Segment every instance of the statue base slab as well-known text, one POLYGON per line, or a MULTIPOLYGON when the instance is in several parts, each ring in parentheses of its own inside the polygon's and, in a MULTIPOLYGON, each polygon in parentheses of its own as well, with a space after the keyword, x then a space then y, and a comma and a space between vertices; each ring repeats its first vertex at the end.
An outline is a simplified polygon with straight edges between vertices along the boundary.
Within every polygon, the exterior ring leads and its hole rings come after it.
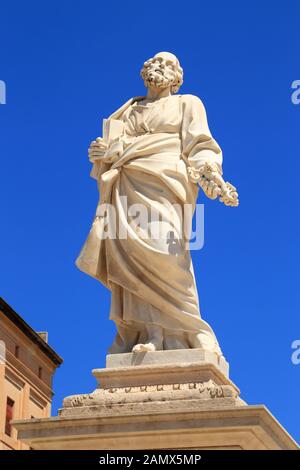
POLYGON ((215 353, 201 349, 196 348, 194 349, 190 349, 168 350, 148 352, 129 353, 119 354, 108 354, 106 357, 106 368, 137 366, 138 365, 173 364, 189 364, 201 362, 208 364, 212 364, 218 368, 225 376, 229 377, 229 365, 223 356, 218 355, 215 353))
POLYGON ((96 369, 92 372, 99 384, 97 389, 90 394, 76 395, 65 398, 58 417, 13 422, 18 431, 18 438, 34 449, 95 449, 99 450, 128 449, 278 449, 295 449, 299 447, 264 406, 248 406, 239 396, 239 390, 223 371, 227 371, 225 359, 215 363, 216 358, 211 357, 209 362, 199 361, 199 355, 194 356, 194 362, 184 362, 189 355, 176 351, 167 351, 165 357, 163 352, 155 352, 139 353, 138 365, 132 365, 133 356, 129 354, 108 356, 106 369, 96 369), (178 362, 167 362, 177 356, 178 362))

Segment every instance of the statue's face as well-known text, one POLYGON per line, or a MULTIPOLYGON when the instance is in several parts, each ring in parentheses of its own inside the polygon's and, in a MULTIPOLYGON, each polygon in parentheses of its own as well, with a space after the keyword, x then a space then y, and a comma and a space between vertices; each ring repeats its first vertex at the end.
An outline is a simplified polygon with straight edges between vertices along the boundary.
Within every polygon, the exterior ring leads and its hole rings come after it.
POLYGON ((177 80, 178 71, 180 66, 178 60, 175 55, 165 52, 160 52, 146 62, 144 64, 141 74, 144 80, 146 87, 150 88, 152 87, 164 89, 164 88, 171 87, 177 80))

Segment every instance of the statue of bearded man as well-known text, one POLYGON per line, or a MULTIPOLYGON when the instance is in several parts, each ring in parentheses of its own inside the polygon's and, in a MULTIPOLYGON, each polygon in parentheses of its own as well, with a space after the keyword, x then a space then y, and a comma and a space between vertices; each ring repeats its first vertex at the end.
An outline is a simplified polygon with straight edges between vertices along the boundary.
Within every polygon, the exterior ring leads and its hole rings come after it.
MULTIPOLYGON (((117 335, 108 353, 119 353, 177 349, 200 348, 222 355, 220 348, 211 327, 201 318, 192 262, 183 227, 186 222, 177 209, 189 205, 194 212, 199 186, 210 199, 218 198, 228 206, 238 206, 238 196, 235 188, 222 179, 222 153, 220 147, 212 137, 207 122, 205 108, 197 96, 176 94, 183 82, 183 71, 175 55, 162 51, 144 63, 141 73, 147 92, 146 96, 132 98, 106 120, 103 138, 98 138, 90 144, 89 156, 93 166, 91 175, 98 181, 100 199, 92 229, 77 261, 78 268, 94 277, 112 291, 110 318, 116 323, 117 335), (133 226, 134 218, 127 209, 141 203, 150 214, 153 209, 160 217, 154 220, 150 217, 144 227, 133 226), (109 228, 117 224, 115 236, 104 236, 105 226, 109 228), (158 226, 160 230, 160 237, 145 236, 158 226), (113 207, 114 211, 106 211, 106 218, 101 211, 104 203, 113 207), (176 250, 170 240, 170 233, 176 243, 176 250), (125 231, 128 236, 119 236, 125 231)), ((192 216, 189 221, 191 228, 192 216)))

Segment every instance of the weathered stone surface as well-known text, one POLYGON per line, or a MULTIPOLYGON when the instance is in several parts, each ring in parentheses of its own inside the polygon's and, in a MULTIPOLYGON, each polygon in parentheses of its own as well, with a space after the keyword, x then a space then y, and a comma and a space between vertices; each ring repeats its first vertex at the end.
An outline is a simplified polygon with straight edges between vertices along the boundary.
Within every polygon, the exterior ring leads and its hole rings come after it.
MULTIPOLYGON (((126 411, 131 413, 133 404, 135 412, 144 408, 148 412, 155 410, 171 408, 183 406, 187 410, 190 402, 192 409, 200 402, 200 406, 211 408, 222 406, 240 406, 245 403, 239 398, 239 390, 216 366, 210 363, 196 362, 195 363, 167 364, 159 364, 155 363, 135 366, 126 366, 115 368, 96 369, 92 372, 99 382, 99 386, 93 393, 71 396, 64 399, 63 407, 59 412, 60 416, 69 416, 101 414, 112 414, 126 411)), ((157 352, 151 354, 155 356, 157 352)))
POLYGON ((96 369, 93 372, 99 383, 98 388, 90 394, 76 395, 65 398, 62 408, 56 418, 15 422, 21 440, 36 449, 152 449, 297 449, 297 445, 264 406, 249 406, 239 398, 239 390, 225 374, 214 364, 202 362, 171 364, 153 363, 147 364, 96 369))
POLYGON ((15 423, 19 433, 19 438, 35 449, 60 449, 64 450, 77 449, 111 450, 122 449, 195 449, 199 450, 208 449, 238 449, 265 450, 278 449, 295 450, 299 447, 264 406, 240 406, 220 408, 207 410, 197 408, 186 410, 179 407, 167 411, 163 409, 149 412, 138 410, 133 406, 131 413, 120 412, 114 416, 98 416, 58 417, 46 419, 25 421, 15 423))
POLYGON ((212 364, 203 362, 196 363, 162 364, 150 364, 135 366, 112 368, 94 369, 92 372, 96 378, 101 388, 127 387, 134 386, 152 385, 197 382, 206 382, 211 379, 219 385, 230 384, 238 390, 235 386, 220 370, 220 369, 212 364))

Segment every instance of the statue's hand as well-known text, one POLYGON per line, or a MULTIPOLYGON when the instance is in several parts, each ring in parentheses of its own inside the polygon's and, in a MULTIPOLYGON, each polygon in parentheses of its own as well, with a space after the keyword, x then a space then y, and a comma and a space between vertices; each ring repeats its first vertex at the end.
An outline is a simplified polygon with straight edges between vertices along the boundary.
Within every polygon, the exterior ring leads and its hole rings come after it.
POLYGON ((198 183, 203 190, 207 197, 211 199, 215 199, 219 197, 221 202, 228 206, 235 206, 235 207, 239 205, 238 194, 236 188, 232 185, 224 180, 220 174, 216 165, 206 163, 201 167, 197 169, 190 167, 188 168, 190 177, 193 181, 198 183))
POLYGON ((104 140, 100 137, 99 137, 94 141, 92 141, 88 150, 89 158, 91 162, 94 162, 102 158, 104 154, 107 149, 107 145, 104 140))
POLYGON ((215 180, 214 177, 206 176, 202 175, 198 181, 199 184, 202 189, 207 197, 211 199, 215 199, 220 196, 221 196, 221 189, 215 180))
POLYGON ((210 165, 206 164, 199 168, 195 168, 191 166, 187 168, 190 180, 194 182, 194 183, 198 183, 208 198, 215 199, 219 196, 221 196, 221 189, 216 179, 216 175, 218 175, 217 167, 210 165))

